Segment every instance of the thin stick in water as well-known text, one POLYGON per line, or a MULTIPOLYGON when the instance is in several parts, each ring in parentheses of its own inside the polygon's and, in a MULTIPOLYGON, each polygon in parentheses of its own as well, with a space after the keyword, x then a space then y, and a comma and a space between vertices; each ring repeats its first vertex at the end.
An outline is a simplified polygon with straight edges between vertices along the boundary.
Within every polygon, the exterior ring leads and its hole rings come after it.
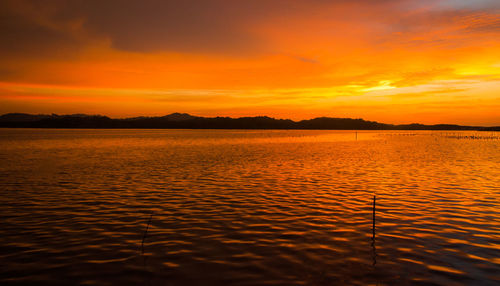
POLYGON ((375 221, 376 205, 376 196, 374 196, 373 199, 373 222, 372 227, 373 237, 375 237, 375 221))
POLYGON ((149 227, 152 220, 153 212, 152 212, 149 218, 149 220, 145 231, 143 236, 141 246, 142 254, 144 254, 144 242, 146 238, 149 227))
POLYGON ((372 244, 371 242, 372 250, 373 264, 371 265, 375 266, 377 262, 377 256, 375 243, 376 229, 375 231, 376 223, 375 219, 376 207, 376 197, 374 194, 373 201, 373 208, 372 227, 372 244))

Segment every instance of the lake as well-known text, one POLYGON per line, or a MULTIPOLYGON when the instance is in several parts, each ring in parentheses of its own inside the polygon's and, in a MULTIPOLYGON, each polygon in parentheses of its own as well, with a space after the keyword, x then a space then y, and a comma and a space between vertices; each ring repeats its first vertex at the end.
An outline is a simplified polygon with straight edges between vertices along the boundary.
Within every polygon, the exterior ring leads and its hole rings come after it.
POLYGON ((377 285, 500 285, 500 132, 416 131, 357 131, 243 130, 69 130, 47 129, 0 129, 0 285, 40 284, 99 285, 377 285), (373 229, 373 199, 376 195, 375 233, 373 229))

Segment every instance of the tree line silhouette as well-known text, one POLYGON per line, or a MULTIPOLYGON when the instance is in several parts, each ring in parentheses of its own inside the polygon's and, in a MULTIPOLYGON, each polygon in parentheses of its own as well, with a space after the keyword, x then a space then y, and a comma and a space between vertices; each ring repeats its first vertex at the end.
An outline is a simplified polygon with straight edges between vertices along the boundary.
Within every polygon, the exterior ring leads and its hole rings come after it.
POLYGON ((70 115, 36 115, 20 113, 8 113, 0 116, 0 127, 15 128, 99 128, 176 129, 320 129, 343 130, 473 130, 500 131, 500 126, 495 127, 466 126, 447 124, 427 125, 414 123, 410 124, 397 125, 380 123, 361 119, 321 117, 307 120, 295 121, 288 119, 276 119, 264 116, 233 118, 227 117, 202 117, 194 116, 184 113, 174 113, 169 115, 157 117, 138 117, 119 119, 113 119, 106 116, 78 114, 70 115))

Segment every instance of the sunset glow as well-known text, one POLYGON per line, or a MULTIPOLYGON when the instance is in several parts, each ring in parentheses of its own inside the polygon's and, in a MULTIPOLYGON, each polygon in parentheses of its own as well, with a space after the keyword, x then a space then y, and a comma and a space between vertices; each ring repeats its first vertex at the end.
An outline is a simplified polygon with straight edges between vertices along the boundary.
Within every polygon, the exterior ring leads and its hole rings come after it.
POLYGON ((428 0, 379 1, 371 0, 341 1, 309 0, 203 1, 0 1, 0 30, 3 42, 0 48, 0 113, 16 112, 69 114, 74 113, 100 114, 112 117, 124 117, 144 115, 163 115, 174 112, 183 112, 203 116, 249 116, 266 115, 278 118, 304 119, 321 116, 361 118, 389 123, 447 123, 492 126, 500 124, 500 1, 428 0))

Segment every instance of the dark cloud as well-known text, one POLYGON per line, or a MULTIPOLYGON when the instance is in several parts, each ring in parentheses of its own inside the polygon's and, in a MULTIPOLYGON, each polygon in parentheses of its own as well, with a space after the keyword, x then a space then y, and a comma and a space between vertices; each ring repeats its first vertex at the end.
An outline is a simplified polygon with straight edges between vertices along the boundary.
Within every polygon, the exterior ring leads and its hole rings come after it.
POLYGON ((84 7, 87 18, 84 26, 94 33, 110 38, 113 46, 118 49, 144 52, 165 50, 195 52, 201 51, 224 52, 252 49, 259 42, 245 26, 245 19, 267 12, 260 9, 259 5, 245 7, 234 5, 224 5, 224 1, 204 1, 184 0, 182 1, 108 1, 97 5, 90 1, 85 2, 84 7))
MULTIPOLYGON (((88 0, 75 0, 71 1, 53 0, 40 1, 30 0, 9 0, 0 2, 0 32, 3 39, 0 51, 4 54, 31 54, 35 55, 46 54, 56 55, 72 51, 92 40, 109 40, 115 49, 140 52, 161 51, 204 52, 243 52, 255 49, 262 44, 251 30, 251 24, 278 11, 289 14, 300 6, 304 6, 304 1, 285 1, 281 0, 269 1, 258 0, 252 1, 238 1, 216 0, 209 1, 189 0, 149 0, 145 1, 111 0, 104 1, 88 0), (81 22, 81 30, 73 27, 81 22)), ((323 3, 323 0, 315 0, 308 5, 323 3)))
POLYGON ((51 19, 50 14, 47 9, 41 9, 32 3, 21 1, 2 1, 0 4, 0 33, 2 36, 2 43, 0 46, 0 57, 6 58, 18 55, 25 57, 36 56, 63 56, 78 50, 83 43, 83 40, 67 27, 68 23, 63 21, 51 19))
POLYGON ((83 12, 85 19, 85 28, 94 33, 110 39, 113 47, 118 49, 143 52, 156 51, 211 52, 220 53, 235 53, 239 54, 264 48, 265 44, 256 34, 253 29, 256 24, 265 19, 275 16, 285 16, 314 10, 320 5, 326 5, 332 1, 324 0, 259 0, 245 1, 223 0, 161 0, 133 1, 121 0, 99 1, 90 0, 82 2, 77 9, 83 12))
MULTIPOLYGON (((297 14, 314 16, 320 7, 349 3, 353 1, 306 0, 258 0, 246 1, 224 0, 145 0, 141 1, 131 0, 74 0, 70 1, 58 0, 3 0, 1 6, 0 31, 7 44, 2 45, 2 52, 41 54, 50 53, 55 55, 65 52, 70 52, 92 40, 109 40, 114 49, 138 52, 162 51, 232 53, 238 54, 265 49, 265 42, 259 39, 253 28, 262 21, 276 16, 281 17, 292 16, 297 14), (81 29, 75 29, 75 23, 81 23, 81 29)), ((366 4, 381 3, 374 0, 361 0, 357 2, 366 4)), ((384 2, 392 2, 395 0, 385 0, 384 2)))
MULTIPOLYGON (((8 55, 19 54, 25 56, 61 56, 73 54, 83 47, 97 41, 108 41, 114 49, 137 52, 156 52, 163 51, 205 53, 242 54, 263 51, 272 51, 254 29, 262 22, 272 23, 278 27, 282 24, 282 29, 289 33, 285 23, 278 23, 279 19, 297 16, 314 19, 319 11, 337 5, 350 5, 353 11, 359 10, 382 9, 389 13, 397 7, 414 5, 415 1, 379 0, 336 1, 326 0, 253 0, 249 1, 227 0, 99 0, 44 0, 2 0, 0 4, 0 33, 2 37, 0 48, 1 57, 8 55)), ((428 18, 417 22, 401 19, 399 23, 392 23, 395 30, 410 31, 414 29, 422 29, 422 22, 437 24, 440 20, 428 18)), ((498 22, 493 25, 486 23, 478 25, 476 29, 497 29, 498 22)), ((442 13, 422 16, 422 17, 440 17, 442 13)))

